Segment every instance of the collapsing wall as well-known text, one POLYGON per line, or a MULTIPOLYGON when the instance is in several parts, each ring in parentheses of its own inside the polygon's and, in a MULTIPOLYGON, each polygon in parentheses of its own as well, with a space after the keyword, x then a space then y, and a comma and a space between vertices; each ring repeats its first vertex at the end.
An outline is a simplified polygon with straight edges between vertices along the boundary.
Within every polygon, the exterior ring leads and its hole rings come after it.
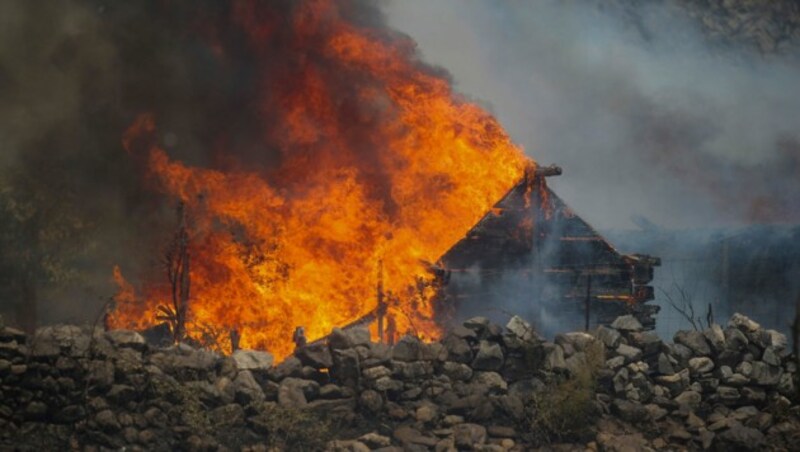
POLYGON ((524 313, 542 326, 545 316, 554 316, 558 327, 574 327, 581 324, 606 324, 622 313, 632 313, 646 326, 653 327, 659 307, 645 304, 654 298, 653 288, 647 284, 653 279, 653 267, 660 265, 660 259, 644 255, 622 255, 547 187, 546 177, 562 174, 560 167, 552 166, 531 171, 478 222, 476 226, 441 259, 443 266, 450 271, 447 292, 461 318, 476 314, 491 315, 492 310, 511 310, 524 313))

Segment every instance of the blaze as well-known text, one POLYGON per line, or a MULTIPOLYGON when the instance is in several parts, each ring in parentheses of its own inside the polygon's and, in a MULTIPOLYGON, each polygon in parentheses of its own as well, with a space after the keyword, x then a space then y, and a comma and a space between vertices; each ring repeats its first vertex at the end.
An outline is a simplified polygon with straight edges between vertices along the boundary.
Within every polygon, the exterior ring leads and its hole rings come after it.
MULTIPOLYGON (((263 73, 270 71, 270 53, 278 41, 302 57, 285 66, 282 74, 265 76, 254 96, 264 112, 263 143, 280 151, 280 161, 269 168, 207 168, 191 166, 172 158, 159 145, 138 146, 141 137, 155 134, 156 122, 152 116, 141 116, 126 133, 123 142, 130 153, 145 153, 148 177, 166 197, 185 204, 191 261, 188 334, 237 329, 243 348, 267 349, 281 359, 293 351, 292 331, 302 325, 310 341, 327 335, 333 327, 346 325, 376 311, 379 280, 386 295, 389 318, 399 334, 410 332, 428 340, 438 337, 436 290, 428 267, 458 241, 533 165, 491 114, 453 92, 446 76, 418 61, 413 41, 396 33, 349 19, 346 2, 318 1, 294 2, 286 24, 276 24, 267 2, 236 1, 231 21, 244 32, 263 73)), ((140 328, 157 324, 158 307, 171 304, 169 288, 159 281, 145 282, 134 298, 132 289, 115 270, 125 295, 118 297, 112 320, 114 327, 140 328)))

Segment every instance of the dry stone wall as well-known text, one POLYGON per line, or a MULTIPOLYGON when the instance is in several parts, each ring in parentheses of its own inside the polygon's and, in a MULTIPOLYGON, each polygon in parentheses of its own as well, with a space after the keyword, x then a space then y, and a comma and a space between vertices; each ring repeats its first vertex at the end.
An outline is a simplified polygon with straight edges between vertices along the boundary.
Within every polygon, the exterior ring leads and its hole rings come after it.
POLYGON ((796 361, 789 354, 786 337, 737 313, 724 328, 716 324, 703 331, 678 331, 672 343, 665 343, 631 316, 620 317, 609 327, 558 335, 552 343, 541 339, 526 322, 515 316, 504 328, 480 317, 453 328, 441 341, 427 344, 407 335, 392 347, 372 342, 366 329, 334 330, 326 341, 309 345, 276 366, 270 353, 240 349, 230 357, 181 345, 164 348, 151 346, 136 331, 102 331, 68 325, 40 328, 33 337, 8 327, 0 329, 0 448, 32 449, 135 450, 453 450, 526 450, 556 441, 564 443, 561 447, 597 450, 678 448, 729 450, 791 447, 800 432, 795 394, 796 361), (591 423, 582 435, 539 435, 536 398, 557 391, 560 383, 582 374, 592 362, 591 423))

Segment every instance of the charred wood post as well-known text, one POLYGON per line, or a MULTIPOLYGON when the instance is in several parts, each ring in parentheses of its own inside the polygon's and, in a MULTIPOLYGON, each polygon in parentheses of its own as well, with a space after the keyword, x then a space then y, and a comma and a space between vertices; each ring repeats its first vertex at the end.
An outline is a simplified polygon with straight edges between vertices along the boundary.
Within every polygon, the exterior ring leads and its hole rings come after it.
POLYGON ((298 349, 303 347, 307 345, 307 341, 304 330, 303 326, 297 326, 293 334, 293 341, 298 349))
POLYGON ((589 273, 587 277, 587 284, 585 300, 585 331, 589 331, 590 323, 591 298, 592 275, 589 273))
POLYGON ((231 353, 233 353, 240 349, 240 343, 241 335, 238 329, 237 328, 233 328, 230 332, 231 349, 231 353))
POLYGON ((377 308, 376 312, 377 316, 378 334, 380 343, 384 343, 384 321, 387 310, 383 285, 383 269, 382 260, 378 260, 377 286, 376 288, 377 304, 377 308))

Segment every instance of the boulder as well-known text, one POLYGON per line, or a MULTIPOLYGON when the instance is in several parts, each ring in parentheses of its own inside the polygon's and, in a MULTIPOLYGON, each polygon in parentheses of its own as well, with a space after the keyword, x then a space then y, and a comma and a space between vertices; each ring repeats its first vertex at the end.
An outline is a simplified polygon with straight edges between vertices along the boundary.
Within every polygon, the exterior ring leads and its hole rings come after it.
POLYGON ((711 355, 711 349, 703 334, 697 331, 678 331, 674 336, 674 342, 683 345, 691 350, 696 355, 703 356, 707 356, 711 355))
POLYGON ((692 373, 696 375, 711 372, 715 366, 713 361, 710 358, 702 356, 704 357, 697 357, 689 359, 689 366, 692 373))
POLYGON ((452 361, 469 364, 473 361, 473 354, 472 349, 467 341, 463 338, 453 335, 447 335, 442 342, 448 353, 448 359, 452 361))
POLYGON ((267 371, 272 367, 275 358, 269 353, 261 351, 251 350, 237 350, 232 354, 232 358, 236 364, 237 369, 242 370, 247 370, 256 372, 267 371))
POLYGON ((530 341, 537 340, 538 337, 533 327, 526 321, 520 317, 515 315, 509 321, 506 325, 506 328, 518 338, 524 341, 530 341))
POLYGON ((482 340, 479 345, 476 355, 472 363, 472 368, 476 370, 490 370, 494 371, 499 370, 502 368, 504 356, 501 348, 499 344, 482 340))
POLYGON ((310 344, 296 350, 295 355, 303 364, 314 368, 315 369, 329 369, 334 365, 333 357, 328 346, 325 343, 320 342, 316 343, 310 344))
POLYGON ((410 335, 405 335, 394 346, 392 353, 392 359, 396 361, 415 361, 421 359, 421 352, 423 345, 419 339, 410 335))
POLYGON ((626 422, 635 423, 646 422, 649 418, 649 412, 644 406, 639 403, 620 399, 615 399, 611 406, 612 412, 626 422))
POLYGON ((642 356, 642 351, 638 348, 634 347, 624 344, 620 344, 615 351, 619 355, 625 357, 627 362, 634 362, 639 360, 642 356))
POLYGON ((359 406, 363 407, 366 411, 370 413, 375 414, 379 413, 383 407, 383 399, 380 393, 374 390, 367 389, 362 392, 359 397, 359 406))
POLYGON ((476 445, 481 445, 486 442, 487 434, 486 428, 481 425, 465 423, 453 426, 453 436, 456 448, 462 449, 473 450, 476 445))
POLYGON ((612 323, 610 327, 619 331, 628 332, 636 332, 641 331, 644 329, 641 323, 632 315, 625 315, 616 318, 612 323))
POLYGON ((128 330, 112 330, 105 333, 106 338, 114 345, 118 347, 127 347, 139 350, 144 350, 146 347, 146 342, 143 336, 137 332, 128 330))
POLYGON ((459 381, 465 381, 469 380, 473 376, 473 372, 472 368, 463 363, 459 363, 451 361, 446 361, 442 366, 442 372, 446 375, 452 380, 459 381))
POLYGON ((726 430, 716 435, 716 440, 718 447, 722 450, 752 451, 763 450, 765 443, 765 436, 759 430, 741 425, 737 423, 731 426, 726 430))
POLYGON ((751 333, 756 331, 760 329, 760 325, 746 316, 739 313, 735 313, 729 320, 728 325, 730 327, 736 328, 745 333, 751 333))
POLYGON ((752 364, 752 372, 751 379, 755 384, 763 386, 776 386, 780 381, 782 373, 782 367, 772 366, 762 361, 757 361, 752 364))
POLYGON ((621 338, 621 334, 617 330, 600 325, 597 329, 595 333, 595 337, 604 343, 605 346, 610 349, 616 349, 620 342, 621 338))

